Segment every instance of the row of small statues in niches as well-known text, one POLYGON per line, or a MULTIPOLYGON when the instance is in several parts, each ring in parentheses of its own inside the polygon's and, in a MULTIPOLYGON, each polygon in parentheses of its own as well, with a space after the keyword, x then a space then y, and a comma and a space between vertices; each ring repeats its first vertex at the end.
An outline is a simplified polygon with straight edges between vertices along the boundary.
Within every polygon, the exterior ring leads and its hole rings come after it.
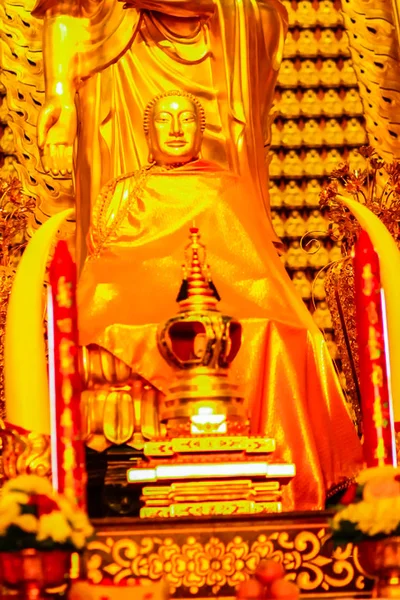
POLYGON ((279 72, 277 85, 282 88, 311 87, 326 87, 357 86, 357 80, 352 61, 351 59, 341 59, 335 60, 331 58, 324 59, 320 58, 313 60, 308 58, 304 60, 296 58, 291 60, 287 59, 283 60, 279 72))
POLYGON ((328 229, 329 222, 318 209, 313 209, 310 214, 297 210, 292 210, 287 216, 274 210, 271 211, 272 224, 276 233, 279 238, 301 238, 312 231, 312 237, 319 238, 324 238, 329 237, 328 229))
POLYGON ((357 149, 345 149, 341 153, 338 148, 325 149, 318 149, 314 148, 307 150, 301 149, 300 151, 292 150, 286 152, 282 149, 275 152, 271 152, 271 159, 269 165, 269 170, 270 178, 274 179, 285 177, 289 179, 295 179, 305 177, 320 178, 329 176, 333 170, 338 168, 344 161, 348 162, 351 170, 362 170, 366 168, 366 162, 357 149))
POLYGON ((280 182, 274 181, 270 181, 269 194, 271 208, 286 210, 296 208, 304 208, 313 209, 319 207, 320 203, 320 195, 324 185, 319 179, 312 179, 307 181, 301 182, 297 180, 291 180, 287 181, 283 180, 280 182))
POLYGON ((313 88, 304 91, 289 89, 276 91, 274 102, 274 108, 278 115, 282 117, 291 119, 304 117, 313 118, 324 116, 329 118, 345 116, 353 117, 358 116, 362 116, 364 112, 360 94, 356 88, 326 89, 321 88, 317 90, 313 88))
POLYGON ((346 57, 350 56, 349 43, 347 35, 342 29, 335 30, 318 28, 314 30, 308 29, 294 29, 288 32, 285 42, 284 51, 284 58, 287 59, 298 56, 312 58, 319 57, 336 57, 341 56, 346 57))
POLYGON ((281 259, 288 271, 304 271, 306 270, 315 271, 327 266, 329 264, 337 261, 343 259, 342 251, 340 243, 335 243, 330 240, 324 242, 318 239, 312 239, 312 237, 308 237, 301 240, 295 240, 283 244, 283 252, 281 259))
POLYGON ((271 130, 271 146, 276 148, 283 146, 291 148, 303 146, 314 147, 326 145, 327 146, 360 146, 367 143, 367 137, 364 124, 354 117, 347 120, 342 118, 339 120, 334 118, 317 120, 315 119, 302 119, 298 121, 292 120, 284 121, 280 119, 276 119, 272 125, 271 130))
POLYGON ((282 4, 287 8, 290 26, 307 27, 322 26, 333 27, 343 24, 343 19, 339 10, 340 7, 337 0, 322 0, 318 1, 310 0, 282 0, 282 4))

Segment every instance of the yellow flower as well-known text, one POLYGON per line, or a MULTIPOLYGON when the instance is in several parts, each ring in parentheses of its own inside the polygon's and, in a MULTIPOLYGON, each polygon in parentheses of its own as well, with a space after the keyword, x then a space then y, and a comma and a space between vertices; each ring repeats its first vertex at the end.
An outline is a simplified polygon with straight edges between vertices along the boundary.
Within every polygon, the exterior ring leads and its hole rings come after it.
POLYGON ((21 475, 9 481, 4 485, 3 490, 4 495, 15 490, 22 491, 28 494, 33 494, 33 493, 46 495, 53 497, 54 493, 52 485, 48 479, 34 475, 21 475))
POLYGON ((398 468, 392 466, 386 465, 388 466, 377 467, 366 469, 359 474, 357 478, 357 482, 362 485, 373 479, 377 477, 389 477, 394 478, 395 476, 400 475, 400 467, 398 468))
POLYGON ((16 505, 20 504, 24 505, 28 503, 29 497, 27 494, 18 492, 10 492, 6 494, 3 494, 0 500, 0 514, 5 511, 8 511, 9 507, 13 505, 16 505))
POLYGON ((0 513, 0 535, 4 535, 9 527, 13 522, 17 518, 18 518, 21 512, 21 508, 20 508, 19 504, 10 504, 7 509, 0 513))
POLYGON ((54 510, 52 513, 42 516, 39 520, 39 524, 37 538, 38 541, 42 541, 48 538, 52 539, 55 543, 65 543, 71 535, 72 531, 62 513, 54 510))
POLYGON ((38 529, 38 519, 34 516, 30 514, 25 514, 17 517, 13 519, 13 524, 19 527, 27 533, 36 533, 38 529))
POLYGON ((71 540, 75 547, 79 550, 85 547, 87 537, 84 533, 78 532, 73 532, 71 535, 71 540))

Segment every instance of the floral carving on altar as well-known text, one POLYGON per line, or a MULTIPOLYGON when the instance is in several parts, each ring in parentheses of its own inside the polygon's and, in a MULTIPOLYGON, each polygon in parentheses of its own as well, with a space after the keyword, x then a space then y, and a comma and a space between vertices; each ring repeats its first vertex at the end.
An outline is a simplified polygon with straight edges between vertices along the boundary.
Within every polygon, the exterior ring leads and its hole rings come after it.
POLYGON ((305 523, 302 529, 272 529, 262 534, 259 527, 255 536, 244 531, 228 537, 224 532, 195 534, 147 535, 142 536, 138 539, 131 535, 100 534, 89 544, 85 560, 88 579, 96 584, 109 582, 115 585, 132 584, 135 580, 143 577, 155 581, 164 577, 172 594, 180 597, 184 592, 189 597, 217 594, 221 597, 232 597, 235 588, 253 574, 261 561, 265 559, 272 559, 282 563, 286 570, 288 579, 296 582, 304 593, 312 594, 343 590, 350 586, 359 592, 368 589, 368 582, 354 562, 352 544, 337 549, 332 556, 332 547, 326 544, 330 536, 329 528, 322 526, 308 529, 305 523))

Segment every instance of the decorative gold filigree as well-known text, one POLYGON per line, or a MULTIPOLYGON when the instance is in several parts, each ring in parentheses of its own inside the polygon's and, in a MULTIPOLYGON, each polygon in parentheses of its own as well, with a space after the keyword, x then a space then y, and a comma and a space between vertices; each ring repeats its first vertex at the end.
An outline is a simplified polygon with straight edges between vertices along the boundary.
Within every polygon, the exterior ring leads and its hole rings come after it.
POLYGON ((1 421, 0 426, 0 437, 2 444, 2 476, 7 480, 23 474, 33 474, 44 477, 50 477, 51 471, 50 446, 50 440, 49 436, 33 433, 25 433, 6 427, 1 421))
POLYGON ((320 595, 325 592, 352 591, 366 591, 371 585, 353 562, 353 548, 351 544, 333 552, 327 542, 330 536, 327 527, 320 524, 308 528, 305 523, 303 527, 289 526, 285 528, 263 526, 265 533, 260 532, 261 526, 255 531, 241 531, 239 526, 228 535, 224 532, 201 532, 177 530, 175 534, 154 534, 149 532, 139 535, 101 533, 90 543, 86 559, 86 568, 89 579, 95 583, 110 579, 116 584, 142 577, 157 581, 164 577, 170 588, 170 592, 180 597, 186 592, 188 597, 199 595, 203 597, 215 594, 232 597, 236 586, 253 574, 261 561, 267 558, 281 562, 285 567, 288 579, 297 583, 304 594, 320 595))

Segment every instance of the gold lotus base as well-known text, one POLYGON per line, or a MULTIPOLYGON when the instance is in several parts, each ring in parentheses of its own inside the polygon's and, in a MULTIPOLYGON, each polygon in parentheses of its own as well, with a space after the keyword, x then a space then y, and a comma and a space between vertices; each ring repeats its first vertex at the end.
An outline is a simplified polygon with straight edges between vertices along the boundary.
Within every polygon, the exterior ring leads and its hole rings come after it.
POLYGON ((154 582, 164 579, 168 585, 171 597, 181 600, 196 600, 205 599, 234 600, 236 587, 255 572, 259 563, 268 557, 284 564, 289 579, 298 583, 303 598, 311 599, 338 598, 366 598, 371 596, 373 582, 361 568, 358 558, 358 549, 350 545, 332 553, 328 520, 331 514, 327 512, 313 511, 300 513, 286 513, 263 516, 221 516, 183 519, 176 521, 169 519, 152 520, 120 518, 94 521, 97 536, 89 545, 83 560, 86 577, 97 584, 108 582, 118 585, 140 578, 147 578, 154 582))

